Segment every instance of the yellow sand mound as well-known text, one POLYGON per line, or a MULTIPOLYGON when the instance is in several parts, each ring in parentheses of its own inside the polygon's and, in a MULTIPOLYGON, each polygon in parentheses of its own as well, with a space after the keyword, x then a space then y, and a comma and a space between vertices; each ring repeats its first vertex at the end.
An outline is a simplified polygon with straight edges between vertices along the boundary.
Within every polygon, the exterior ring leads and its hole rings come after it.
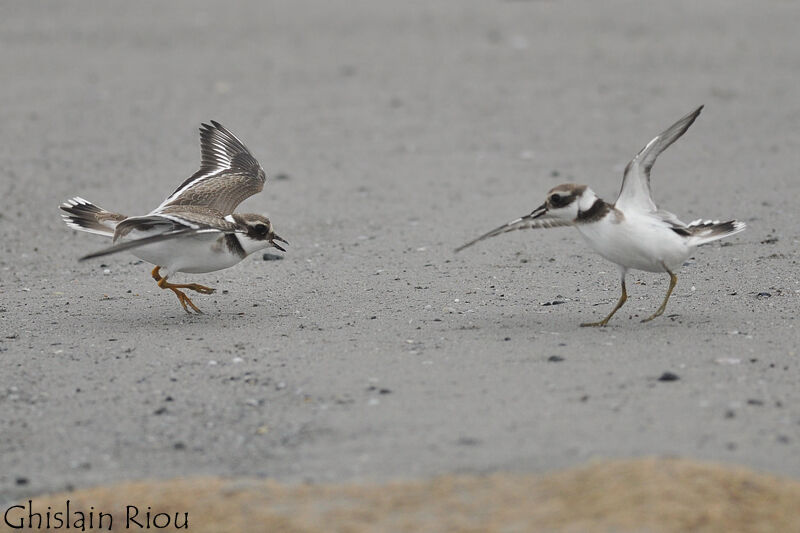
MULTIPOLYGON (((538 477, 503 474, 484 476, 443 476, 428 481, 398 482, 381 485, 285 485, 265 480, 202 478, 130 483, 33 498, 34 511, 42 512, 50 505, 53 512, 64 509, 65 501, 69 498, 72 510, 94 508, 95 527, 98 511, 113 514, 113 531, 137 531, 137 524, 126 524, 126 506, 138 507, 137 521, 143 525, 149 505, 151 518, 162 511, 169 514, 172 525, 164 531, 173 530, 176 511, 181 525, 187 511, 190 532, 267 532, 271 533, 350 532, 563 532, 800 532, 800 483, 741 469, 677 459, 644 459, 595 463, 579 468, 538 477)), ((166 517, 161 515, 157 525, 164 525, 166 517)))

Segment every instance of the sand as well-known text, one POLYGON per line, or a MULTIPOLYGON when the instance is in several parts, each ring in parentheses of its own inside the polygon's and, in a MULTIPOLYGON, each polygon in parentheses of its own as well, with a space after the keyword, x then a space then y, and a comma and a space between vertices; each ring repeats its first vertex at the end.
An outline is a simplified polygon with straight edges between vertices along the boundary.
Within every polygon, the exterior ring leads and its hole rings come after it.
POLYGON ((42 512, 45 521, 47 508, 71 523, 92 512, 93 524, 118 531, 168 525, 167 531, 185 525, 190 532, 276 532, 291 533, 334 532, 463 532, 617 532, 680 533, 688 531, 708 533, 795 531, 800 528, 797 504, 800 499, 800 483, 739 468, 734 469, 682 460, 652 458, 598 463, 545 476, 494 474, 486 476, 439 476, 428 481, 400 482, 385 484, 288 485, 251 479, 199 478, 130 483, 46 496, 13 510, 14 523, 27 521, 22 511, 42 512), (70 515, 66 514, 66 501, 70 502, 70 515))
POLYGON ((0 503, 50 493, 137 480, 203 476, 246 477, 285 483, 425 483, 436 476, 538 475, 603 459, 672 455, 800 478, 800 394, 798 374, 800 131, 798 7, 789 2, 458 1, 434 2, 316 1, 304 2, 99 2, 14 4, 0 23, 0 319, 0 503), (76 194, 124 214, 144 214, 198 168, 198 124, 218 119, 246 142, 271 177, 263 193, 248 200, 239 211, 269 213, 277 232, 292 244, 280 260, 264 261, 258 253, 232 269, 176 278, 217 287, 218 293, 193 299, 206 314, 191 317, 149 278, 149 266, 126 254, 80 264, 76 259, 107 244, 102 238, 66 229, 59 217, 58 203, 76 194), (625 164, 652 136, 701 103, 707 107, 688 133, 660 157, 652 173, 656 201, 683 219, 735 217, 748 223, 748 231, 698 250, 684 267, 665 316, 641 325, 662 300, 669 278, 635 271, 628 277, 629 301, 606 329, 581 329, 579 323, 604 317, 619 296, 616 268, 589 250, 572 228, 505 235, 455 255, 454 247, 539 205, 546 191, 560 182, 588 183, 603 199, 614 200, 625 164))

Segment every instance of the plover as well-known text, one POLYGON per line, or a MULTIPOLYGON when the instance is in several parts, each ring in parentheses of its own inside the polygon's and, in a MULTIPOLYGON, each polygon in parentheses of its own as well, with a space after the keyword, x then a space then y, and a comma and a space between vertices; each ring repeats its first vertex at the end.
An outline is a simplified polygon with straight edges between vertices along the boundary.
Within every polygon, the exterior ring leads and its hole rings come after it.
POLYGON ((185 181, 156 208, 147 215, 130 217, 103 209, 79 197, 72 198, 59 207, 67 213, 61 216, 70 228, 113 238, 113 246, 80 258, 84 260, 128 250, 135 256, 156 266, 150 273, 160 288, 173 291, 186 312, 202 312, 180 288, 211 295, 215 289, 194 283, 174 284, 166 280, 175 272, 206 273, 234 266, 253 252, 269 247, 285 251, 277 242, 289 243, 274 233, 270 219, 258 214, 241 214, 233 212, 242 201, 262 190, 266 180, 265 172, 252 154, 240 140, 218 122, 213 121, 200 127, 201 161, 200 169, 185 181))
POLYGON ((457 252, 482 240, 513 230, 574 226, 595 251, 618 266, 621 280, 621 295, 616 305, 604 319, 580 326, 604 326, 627 299, 625 277, 629 269, 668 273, 670 281, 665 298, 657 311, 641 322, 650 321, 663 313, 677 281, 676 272, 696 247, 737 233, 745 229, 745 223, 734 220, 724 222, 699 219, 686 225, 673 214, 657 207, 651 196, 650 173, 658 155, 684 134, 702 111, 701 105, 650 141, 626 166, 620 192, 613 205, 603 201, 588 186, 568 183, 556 186, 547 193, 545 202, 530 213, 489 232, 458 248, 457 252))

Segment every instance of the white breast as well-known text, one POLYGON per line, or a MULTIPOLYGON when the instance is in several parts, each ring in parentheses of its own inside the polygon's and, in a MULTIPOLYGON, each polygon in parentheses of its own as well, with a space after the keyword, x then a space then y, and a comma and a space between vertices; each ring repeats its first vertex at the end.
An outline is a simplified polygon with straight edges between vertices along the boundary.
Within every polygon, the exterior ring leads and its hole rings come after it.
MULTIPOLYGON (((140 259, 149 263, 163 267, 169 273, 181 272, 194 273, 205 273, 228 268, 240 262, 242 258, 237 254, 231 252, 223 241, 224 235, 217 233, 209 233, 186 237, 182 237, 159 242, 132 249, 131 253, 140 259)), ((147 236, 141 232, 136 232, 130 238, 141 238, 147 236)), ((248 253, 255 250, 246 250, 248 253)))
POLYGON ((589 245, 603 257, 619 265, 630 268, 653 272, 665 272, 665 266, 674 273, 679 268, 690 254, 692 248, 688 244, 685 238, 675 233, 661 218, 645 213, 630 212, 622 218, 613 215, 605 217, 598 222, 577 225, 578 229, 589 245))

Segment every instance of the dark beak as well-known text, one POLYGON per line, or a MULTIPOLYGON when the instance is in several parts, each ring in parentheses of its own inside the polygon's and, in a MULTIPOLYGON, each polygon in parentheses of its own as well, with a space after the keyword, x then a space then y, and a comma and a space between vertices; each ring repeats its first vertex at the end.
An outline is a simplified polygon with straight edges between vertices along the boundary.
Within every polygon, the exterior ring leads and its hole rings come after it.
POLYGON ((278 245, 275 241, 277 241, 281 242, 285 244, 290 244, 285 240, 277 235, 273 234, 273 236, 270 240, 270 242, 273 246, 274 247, 281 251, 285 252, 286 251, 282 246, 278 245))
POLYGON ((540 217, 544 215, 548 212, 548 209, 546 203, 543 203, 542 205, 538 207, 533 211, 532 211, 528 217, 528 218, 533 219, 539 218, 540 217))

